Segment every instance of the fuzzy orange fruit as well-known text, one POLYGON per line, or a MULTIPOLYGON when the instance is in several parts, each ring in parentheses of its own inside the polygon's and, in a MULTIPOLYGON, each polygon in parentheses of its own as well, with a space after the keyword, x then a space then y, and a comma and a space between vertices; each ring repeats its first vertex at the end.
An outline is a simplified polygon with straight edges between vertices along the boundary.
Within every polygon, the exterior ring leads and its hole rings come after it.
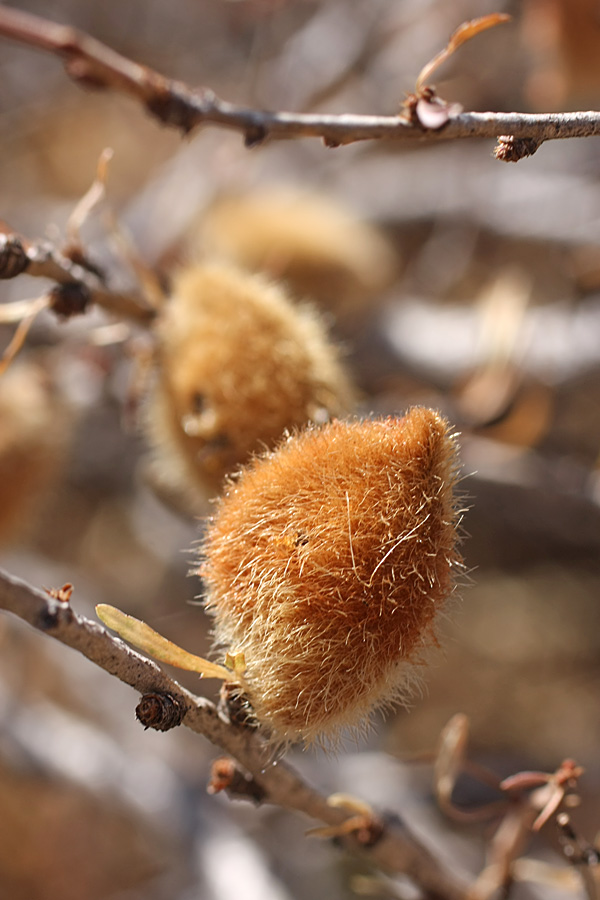
POLYGON ((372 711, 397 701, 406 701, 428 647, 436 644, 436 620, 453 588, 461 561, 456 544, 460 516, 455 491, 458 470, 457 445, 447 421, 435 411, 416 407, 401 418, 349 422, 336 421, 289 436, 276 450, 252 461, 228 487, 205 536, 200 570, 207 588, 206 608, 214 616, 216 645, 244 656, 243 686, 257 719, 279 740, 336 743, 344 729, 365 727, 372 711))

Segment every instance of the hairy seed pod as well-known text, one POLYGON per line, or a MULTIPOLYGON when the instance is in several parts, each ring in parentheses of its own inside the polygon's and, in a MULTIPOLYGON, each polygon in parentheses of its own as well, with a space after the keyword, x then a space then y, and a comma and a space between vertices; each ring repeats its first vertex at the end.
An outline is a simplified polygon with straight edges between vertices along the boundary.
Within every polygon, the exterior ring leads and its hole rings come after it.
POLYGON ((203 223, 202 238, 206 253, 229 259, 249 270, 261 271, 286 283, 296 297, 312 299, 325 308, 334 312, 341 322, 352 322, 363 313, 372 311, 372 304, 394 280, 398 266, 397 255, 381 231, 371 224, 362 221, 342 205, 317 194, 282 188, 271 188, 244 195, 223 197, 209 210, 203 223))
POLYGON ((311 309, 294 306, 280 287, 225 264, 195 265, 182 270, 174 283, 172 297, 157 326, 158 354, 156 382, 148 402, 147 421, 149 437, 157 452, 158 467, 188 495, 196 489, 202 494, 217 489, 225 475, 245 461, 252 452, 274 445, 286 429, 348 413, 354 404, 354 392, 340 362, 338 351, 328 339, 322 321, 311 309))
POLYGON ((458 467, 456 442, 445 419, 432 410, 415 407, 402 418, 347 423, 339 421, 306 430, 285 440, 274 452, 252 462, 228 488, 207 531, 199 570, 207 587, 206 607, 213 617, 216 645, 244 655, 244 686, 257 719, 271 729, 276 739, 336 742, 345 728, 364 728, 372 711, 408 698, 427 649, 436 643, 436 620, 453 588, 461 561, 457 549, 458 510, 454 492, 458 467))
POLYGON ((36 521, 36 515, 58 480, 66 458, 73 430, 72 415, 42 366, 30 361, 18 360, 0 378, 0 545, 12 543, 31 531, 36 521))

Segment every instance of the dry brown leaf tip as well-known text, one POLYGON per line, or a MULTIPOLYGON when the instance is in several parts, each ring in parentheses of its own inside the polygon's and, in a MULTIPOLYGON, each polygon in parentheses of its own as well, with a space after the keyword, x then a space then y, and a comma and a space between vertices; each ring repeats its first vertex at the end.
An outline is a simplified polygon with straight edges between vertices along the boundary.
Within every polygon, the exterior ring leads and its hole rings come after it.
POLYGON ((460 114, 464 110, 460 104, 447 102, 437 95, 435 88, 428 84, 428 80, 441 65, 462 45, 484 31, 511 20, 511 16, 503 13, 495 13, 464 22, 452 34, 447 45, 423 67, 417 79, 414 93, 409 94, 404 103, 403 108, 410 121, 426 130, 439 130, 452 118, 460 114))
POLYGON ((416 88, 417 93, 426 86, 428 80, 439 67, 444 62, 462 45, 480 33, 499 24, 506 23, 511 20, 511 16, 503 13, 493 13, 488 15, 464 22, 453 32, 446 47, 424 66, 417 79, 416 88))
POLYGON ((277 739, 336 743, 344 729, 364 729, 373 710, 407 699, 426 649, 436 644, 436 621, 454 585, 460 558, 457 549, 458 508, 455 493, 458 466, 456 442, 445 419, 431 409, 413 408, 404 418, 354 422, 335 421, 288 438, 276 451, 254 461, 228 489, 207 532, 200 571, 207 587, 207 610, 214 616, 216 644, 245 654, 244 686, 258 721, 270 728, 277 739))

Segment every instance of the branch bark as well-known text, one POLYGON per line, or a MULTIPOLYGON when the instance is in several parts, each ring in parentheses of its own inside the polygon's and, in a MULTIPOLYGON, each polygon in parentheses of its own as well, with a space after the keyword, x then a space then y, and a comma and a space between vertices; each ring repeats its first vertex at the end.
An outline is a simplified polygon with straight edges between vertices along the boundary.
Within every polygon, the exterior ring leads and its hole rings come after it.
POLYGON ((163 124, 180 129, 186 133, 197 127, 210 124, 239 131, 243 134, 247 147, 269 140, 316 136, 332 147, 365 140, 412 141, 434 141, 473 138, 503 138, 498 157, 512 162, 531 154, 546 140, 561 139, 600 135, 600 111, 543 114, 476 112, 451 113, 442 128, 426 128, 416 120, 400 115, 389 116, 300 114, 247 109, 220 99, 209 89, 193 90, 184 83, 170 79, 121 55, 88 35, 68 26, 59 25, 43 18, 0 5, 0 35, 57 55, 62 59, 68 76, 85 87, 118 91, 130 95, 163 124))
MULTIPOLYGON (((61 601, 0 570, 0 608, 12 613, 40 631, 78 651, 109 673, 143 694, 170 694, 185 710, 182 723, 193 731, 203 735, 239 762, 264 793, 265 802, 301 812, 328 825, 337 826, 348 818, 348 812, 328 806, 325 797, 311 787, 284 761, 273 762, 273 749, 256 730, 233 725, 222 718, 214 704, 189 692, 149 660, 112 635, 101 625, 75 613, 69 603, 61 601)), ((395 818, 386 823, 383 836, 368 850, 352 838, 344 838, 350 849, 364 851, 372 861, 387 871, 409 875, 433 900, 465 900, 468 886, 453 872, 449 870, 420 843, 401 820, 395 818)))

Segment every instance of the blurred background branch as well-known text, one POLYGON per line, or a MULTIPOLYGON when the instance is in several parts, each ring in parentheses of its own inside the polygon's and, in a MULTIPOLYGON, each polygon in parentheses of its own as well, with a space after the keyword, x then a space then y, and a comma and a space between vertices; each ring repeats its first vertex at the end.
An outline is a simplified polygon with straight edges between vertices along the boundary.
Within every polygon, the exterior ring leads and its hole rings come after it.
POLYGON ((243 108, 218 98, 211 89, 193 90, 121 55, 88 35, 67 26, 58 25, 46 19, 3 6, 0 10, 0 35, 55 54, 63 59, 66 72, 75 81, 88 88, 119 91, 130 95, 163 124, 181 129, 184 134, 202 125, 211 124, 242 132, 247 147, 275 138, 320 137, 329 148, 364 140, 446 140, 501 137, 497 158, 515 162, 535 152, 542 142, 549 140, 600 135, 600 112, 585 112, 550 114, 450 112, 437 124, 429 128, 415 103, 416 115, 373 116, 345 114, 337 115, 262 111, 243 108))

